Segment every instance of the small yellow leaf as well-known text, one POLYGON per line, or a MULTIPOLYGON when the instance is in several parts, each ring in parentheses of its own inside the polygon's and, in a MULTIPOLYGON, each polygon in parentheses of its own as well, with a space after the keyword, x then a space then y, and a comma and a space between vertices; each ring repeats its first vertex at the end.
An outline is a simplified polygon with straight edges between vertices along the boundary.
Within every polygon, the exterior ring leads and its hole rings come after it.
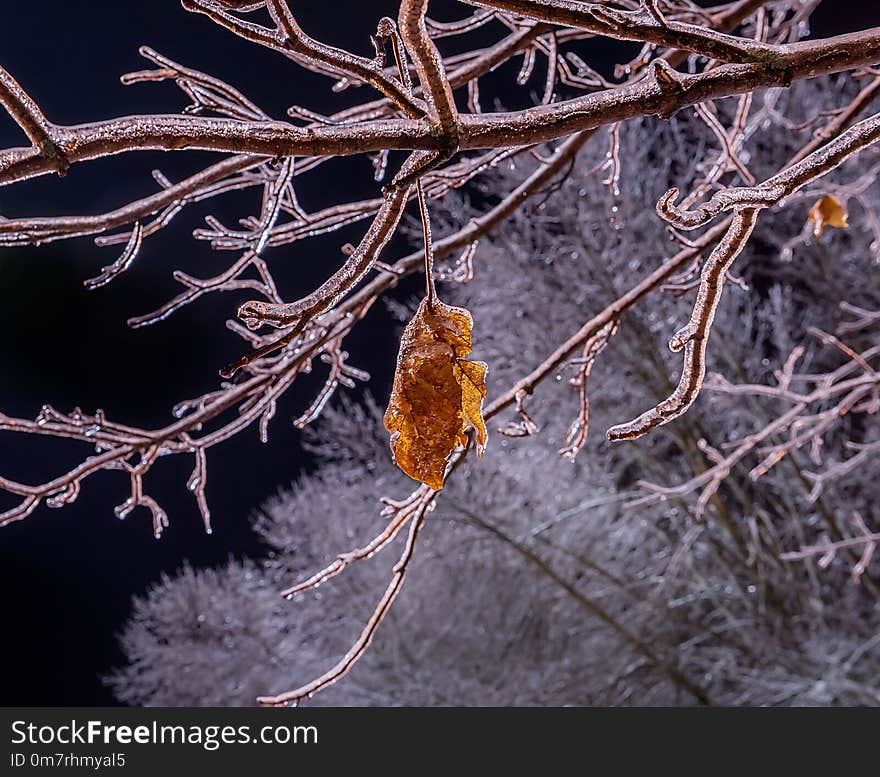
POLYGON ((396 463, 406 474, 436 490, 442 489, 448 457, 456 446, 467 443, 467 429, 475 428, 478 452, 481 456, 488 437, 482 415, 482 402, 486 395, 487 364, 464 359, 472 350, 472 318, 467 310, 424 299, 403 333, 391 397, 384 419, 386 429, 391 433, 390 444, 396 463))
POLYGON ((814 204, 809 213, 809 219, 813 224, 813 232, 816 237, 821 237, 826 227, 843 228, 848 227, 848 215, 847 211, 839 199, 832 195, 825 195, 814 204))

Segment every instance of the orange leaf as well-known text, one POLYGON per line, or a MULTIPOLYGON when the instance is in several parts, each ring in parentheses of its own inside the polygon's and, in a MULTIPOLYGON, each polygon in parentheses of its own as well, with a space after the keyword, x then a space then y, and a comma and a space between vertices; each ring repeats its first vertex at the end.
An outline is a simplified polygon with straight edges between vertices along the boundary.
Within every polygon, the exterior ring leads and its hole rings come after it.
POLYGON ((404 331, 389 405, 384 418, 385 427, 391 434, 390 444, 396 463, 406 474, 436 490, 443 487, 447 460, 457 444, 467 444, 467 429, 475 428, 478 454, 482 455, 487 436, 482 414, 482 403, 486 393, 485 380, 488 368, 485 363, 465 360, 472 350, 472 318, 467 310, 425 299, 404 331))
POLYGON ((809 219, 813 224, 813 232, 816 237, 821 237, 826 227, 843 228, 848 227, 848 213, 839 199, 832 195, 825 195, 814 204, 809 213, 809 219))

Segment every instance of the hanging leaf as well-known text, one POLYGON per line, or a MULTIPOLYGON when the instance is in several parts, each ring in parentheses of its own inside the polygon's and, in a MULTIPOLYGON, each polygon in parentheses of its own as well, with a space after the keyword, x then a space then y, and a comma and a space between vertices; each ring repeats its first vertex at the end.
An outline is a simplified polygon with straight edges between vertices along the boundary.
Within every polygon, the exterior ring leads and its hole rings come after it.
POLYGON ((468 428, 475 428, 478 454, 482 456, 487 436, 482 414, 482 403, 486 393, 485 380, 487 372, 486 363, 466 360, 472 349, 472 318, 467 310, 425 298, 403 333, 390 402, 384 420, 386 429, 391 433, 390 445, 397 465, 408 475, 436 490, 442 489, 448 457, 458 444, 466 445, 468 428))
POLYGON ((832 195, 825 195, 814 204, 809 213, 809 219, 812 223, 814 235, 818 238, 822 236, 826 227, 843 228, 848 227, 848 214, 846 209, 839 199, 832 195))

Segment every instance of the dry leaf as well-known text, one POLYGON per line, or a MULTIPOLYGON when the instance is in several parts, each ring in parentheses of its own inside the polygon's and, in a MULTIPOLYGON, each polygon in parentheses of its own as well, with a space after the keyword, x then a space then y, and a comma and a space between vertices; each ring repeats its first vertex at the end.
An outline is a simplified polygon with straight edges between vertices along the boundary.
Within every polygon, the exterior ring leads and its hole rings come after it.
POLYGON ((478 454, 482 455, 487 436, 482 414, 482 403, 486 393, 485 380, 488 368, 485 363, 465 360, 472 350, 472 318, 467 310, 425 298, 405 330, 402 339, 390 402, 384 420, 386 429, 391 433, 391 447, 396 463, 406 474, 436 490, 442 489, 448 457, 457 444, 466 444, 468 427, 475 428, 478 454))
POLYGON ((826 227, 843 228, 848 227, 848 213, 840 200, 832 195, 825 195, 814 204, 809 213, 809 219, 813 224, 813 232, 816 237, 821 237, 826 227))

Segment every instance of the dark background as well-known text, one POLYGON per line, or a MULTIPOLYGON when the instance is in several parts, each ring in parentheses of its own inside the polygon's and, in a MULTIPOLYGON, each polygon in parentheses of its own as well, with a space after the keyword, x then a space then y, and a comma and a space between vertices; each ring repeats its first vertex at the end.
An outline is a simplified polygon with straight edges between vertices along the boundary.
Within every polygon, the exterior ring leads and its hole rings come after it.
MULTIPOLYGON (((88 479, 77 502, 58 511, 42 507, 27 519, 0 531, 0 585, 2 589, 2 705, 103 705, 115 703, 99 676, 123 661, 116 638, 129 612, 131 597, 188 560, 195 566, 211 566, 234 556, 258 555, 261 550, 247 520, 256 506, 310 465, 299 447, 299 434, 289 422, 309 402, 314 383, 303 379, 279 408, 267 445, 261 445, 253 428, 209 452, 208 492, 215 533, 206 536, 185 483, 193 462, 168 458, 154 465, 145 487, 166 509, 172 522, 159 542, 152 539, 148 513, 138 509, 124 521, 114 519, 112 507, 127 498, 128 478, 122 473, 101 473, 88 479)), ((232 254, 217 254, 188 235, 209 212, 232 226, 239 217, 259 212, 256 190, 186 209, 171 228, 146 241, 133 269, 98 292, 86 292, 81 284, 118 255, 119 247, 99 249, 87 238, 36 248, 0 249, 0 406, 9 415, 32 418, 46 402, 67 413, 77 404, 89 413, 101 406, 113 420, 152 427, 168 424, 172 404, 216 387, 216 369, 242 354, 243 342, 226 331, 224 322, 247 295, 211 295, 152 328, 128 330, 126 318, 154 309, 179 290, 169 273, 178 267, 198 275, 214 274, 232 254)), ((31 93, 53 122, 76 123, 130 113, 180 111, 186 98, 171 84, 122 87, 118 75, 148 66, 136 53, 143 43, 176 60, 229 81, 277 118, 294 102, 328 114, 362 98, 363 90, 334 95, 328 79, 307 73, 279 55, 246 44, 202 16, 184 12, 176 0, 7 2, 0 17, 0 61, 31 93)), ((214 154, 130 154, 75 166, 64 179, 46 178, 0 189, 0 214, 8 217, 101 212, 156 190, 149 173, 156 166, 174 181, 212 162, 214 154)), ((321 40, 370 56, 369 35, 380 15, 397 15, 395 0, 298 2, 295 13, 304 29, 321 40)), ((341 243, 356 242, 363 226, 268 253, 285 298, 301 296, 328 274, 328 262, 338 262, 341 243)), ((32 483, 63 471, 84 455, 79 443, 0 434, 0 474, 32 483)), ((354 364, 372 371, 371 390, 384 402, 396 353, 391 316, 378 305, 346 343, 354 364)), ((376 194, 367 160, 332 162, 298 184, 298 195, 307 210, 376 194)), ((825 2, 814 16, 813 35, 828 35, 880 24, 876 0, 825 2)), ((509 88, 519 62, 495 74, 499 97, 511 108, 523 97, 509 88)), ((0 118, 1 147, 23 145, 20 131, 4 114, 0 118)), ((436 18, 447 19, 469 13, 466 7, 434 2, 430 7, 436 18)), ((598 43, 586 53, 592 64, 606 65, 619 54, 598 43)), ((406 245, 398 239, 385 258, 398 257, 406 245)), ((14 503, 0 494, 0 512, 14 503)))

